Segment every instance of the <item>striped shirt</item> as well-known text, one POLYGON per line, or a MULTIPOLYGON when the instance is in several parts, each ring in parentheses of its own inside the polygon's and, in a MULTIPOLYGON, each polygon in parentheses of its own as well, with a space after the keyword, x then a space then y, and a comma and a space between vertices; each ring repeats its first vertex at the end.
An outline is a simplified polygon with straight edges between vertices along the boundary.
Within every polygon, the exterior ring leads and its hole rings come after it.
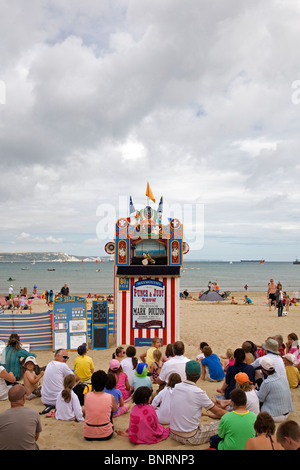
POLYGON ((16 378, 19 378, 21 374, 20 373, 20 359, 23 358, 30 356, 36 357, 36 354, 29 352, 24 349, 21 349, 17 350, 12 346, 10 345, 5 348, 4 353, 5 351, 5 364, 2 365, 4 365, 7 372, 12 372, 16 378))
POLYGON ((273 417, 284 415, 294 410, 289 385, 287 379, 275 372, 274 374, 270 375, 263 381, 259 391, 257 393, 258 398, 261 404, 261 411, 266 411, 273 417))

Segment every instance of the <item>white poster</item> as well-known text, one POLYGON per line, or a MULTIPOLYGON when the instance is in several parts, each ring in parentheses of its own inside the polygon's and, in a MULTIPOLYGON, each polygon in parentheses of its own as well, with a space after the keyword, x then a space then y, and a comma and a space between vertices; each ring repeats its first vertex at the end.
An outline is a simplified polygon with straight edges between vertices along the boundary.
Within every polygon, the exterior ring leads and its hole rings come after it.
POLYGON ((55 331, 54 334, 54 350, 63 349, 67 349, 67 332, 59 332, 55 331))
POLYGON ((70 338, 70 349, 76 350, 78 347, 79 346, 84 343, 87 343, 87 340, 86 335, 71 335, 70 338))
POLYGON ((165 317, 166 295, 166 291, 165 286, 161 281, 149 280, 136 281, 132 288, 132 324, 133 328, 165 328, 165 317))

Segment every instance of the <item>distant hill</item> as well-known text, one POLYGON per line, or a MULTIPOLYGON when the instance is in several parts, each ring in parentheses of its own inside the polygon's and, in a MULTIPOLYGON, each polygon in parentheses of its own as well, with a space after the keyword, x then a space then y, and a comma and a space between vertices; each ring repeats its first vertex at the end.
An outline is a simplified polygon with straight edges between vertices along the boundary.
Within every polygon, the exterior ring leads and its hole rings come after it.
POLYGON ((88 261, 92 262, 96 260, 108 261, 112 257, 108 257, 90 256, 89 257, 83 256, 75 256, 60 252, 24 252, 20 253, 0 253, 0 262, 62 262, 66 261, 71 262, 78 262, 83 261, 88 262, 88 261))

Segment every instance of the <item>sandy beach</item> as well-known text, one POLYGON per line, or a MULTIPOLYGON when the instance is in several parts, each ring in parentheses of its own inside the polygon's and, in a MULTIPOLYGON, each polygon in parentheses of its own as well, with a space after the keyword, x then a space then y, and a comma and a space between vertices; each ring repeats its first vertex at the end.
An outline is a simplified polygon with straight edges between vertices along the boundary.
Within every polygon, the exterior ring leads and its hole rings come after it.
MULTIPOLYGON (((185 356, 194 360, 199 353, 199 345, 201 341, 206 341, 217 355, 224 356, 227 348, 237 349, 246 340, 250 340, 259 345, 263 343, 267 337, 277 334, 281 334, 285 342, 289 333, 294 332, 299 335, 299 323, 300 306, 292 306, 287 316, 278 318, 276 310, 268 311, 266 292, 247 292, 254 305, 244 305, 244 292, 231 292, 239 303, 235 306, 230 303, 231 297, 223 302, 200 302, 196 300, 180 300, 180 339, 185 343, 185 356)), ((115 434, 111 440, 103 442, 86 442, 82 435, 83 423, 61 421, 41 415, 42 429, 38 443, 41 450, 109 450, 113 451, 122 450, 132 451, 139 450, 149 450, 149 446, 131 444, 128 439, 115 434)), ((89 350, 88 354, 92 357, 95 365, 95 370, 102 369, 107 371, 110 359, 117 345, 110 340, 109 350, 89 350)), ((151 446, 151 451, 156 452, 163 450, 190 450, 205 449, 209 445, 193 446, 183 446, 170 438, 166 440, 151 446)), ((292 390, 294 411, 289 417, 300 423, 300 388, 292 390)), ((199 380, 196 384, 207 392, 208 396, 212 398, 217 394, 216 390, 221 385, 199 380)), ((35 351, 39 365, 43 366, 53 359, 53 351, 35 351)), ((115 419, 115 430, 126 430, 129 422, 129 412, 115 419)), ((45 408, 39 397, 27 402, 26 406, 34 409, 40 412, 45 408)), ((46 312, 45 300, 35 300, 32 305, 32 312, 46 312)), ((68 364, 72 369, 77 352, 70 351, 68 364)), ((0 413, 10 406, 8 401, 0 401, 0 413)), ((147 349, 137 348, 138 356, 147 349)), ((201 417, 202 422, 207 422, 211 418, 201 417)), ((193 297, 197 300, 197 294, 193 297)))

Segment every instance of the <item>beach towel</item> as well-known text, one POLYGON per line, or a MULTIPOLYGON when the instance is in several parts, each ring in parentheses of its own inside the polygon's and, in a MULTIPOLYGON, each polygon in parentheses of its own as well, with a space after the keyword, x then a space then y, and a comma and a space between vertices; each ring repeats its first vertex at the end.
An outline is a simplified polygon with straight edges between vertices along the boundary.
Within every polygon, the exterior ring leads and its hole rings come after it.
POLYGON ((163 425, 159 424, 157 415, 155 410, 153 406, 148 404, 140 404, 134 406, 131 411, 129 425, 127 432, 129 435, 129 439, 132 443, 137 444, 153 444, 165 439, 169 436, 170 430, 169 426, 165 429, 163 425))

